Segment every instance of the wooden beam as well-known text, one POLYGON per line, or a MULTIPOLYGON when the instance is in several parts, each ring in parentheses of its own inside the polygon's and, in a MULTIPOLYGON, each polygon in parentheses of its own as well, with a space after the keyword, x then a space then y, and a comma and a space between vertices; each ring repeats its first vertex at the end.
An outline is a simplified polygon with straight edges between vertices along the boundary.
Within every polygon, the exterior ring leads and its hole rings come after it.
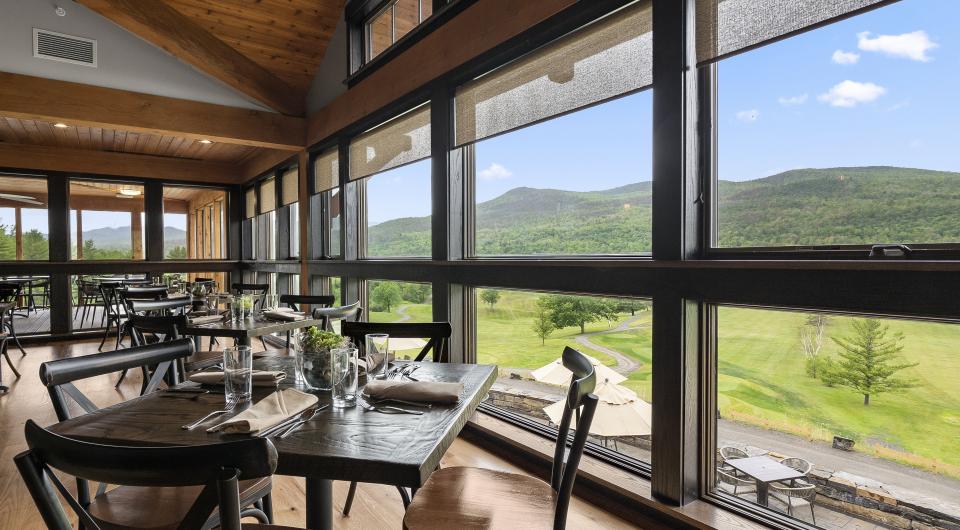
POLYGON ((234 165, 156 156, 16 144, 8 144, 0 143, 0 167, 11 168, 85 173, 148 178, 204 183, 235 184, 240 169, 234 165))
POLYGON ((0 72, 0 115, 17 118, 66 123, 70 125, 123 130, 133 132, 172 136, 194 140, 208 139, 216 142, 296 151, 304 147, 305 119, 274 113, 192 101, 30 76, 0 72))
POLYGON ((81 4, 93 10, 122 27, 235 89, 284 114, 302 116, 305 108, 305 95, 214 36, 193 20, 160 1, 124 0, 76 0, 81 4))
POLYGON ((271 150, 264 150, 247 160, 241 167, 238 177, 239 182, 244 183, 259 176, 265 172, 280 164, 293 160, 299 157, 299 153, 292 153, 287 151, 271 150))

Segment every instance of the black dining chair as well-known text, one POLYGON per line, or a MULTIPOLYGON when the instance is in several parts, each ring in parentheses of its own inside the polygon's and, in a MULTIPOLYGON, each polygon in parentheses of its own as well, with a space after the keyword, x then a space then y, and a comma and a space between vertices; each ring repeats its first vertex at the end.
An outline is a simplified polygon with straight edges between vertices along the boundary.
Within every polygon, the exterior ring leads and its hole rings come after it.
POLYGON ((121 330, 122 324, 126 317, 126 311, 122 303, 118 292, 123 286, 122 282, 101 282, 99 286, 101 297, 104 301, 105 313, 106 320, 103 337, 97 351, 101 352, 112 328, 116 333, 116 339, 115 350, 120 348, 122 335, 121 330))
POLYGON ((49 279, 46 277, 36 277, 35 280, 27 284, 28 311, 38 312, 38 308, 49 308, 49 279), (40 302, 38 304, 38 298, 40 302))
MULTIPOLYGON (((153 343, 174 341, 185 337, 184 331, 188 324, 187 316, 182 314, 148 315, 135 314, 130 316, 129 323, 131 334, 136 345, 143 345, 153 343)), ((185 377, 191 373, 222 364, 223 358, 220 352, 204 352, 197 350, 190 356, 179 361, 179 373, 185 377)))
POLYGON ((322 308, 314 308, 311 312, 312 318, 322 320, 321 327, 327 331, 334 331, 333 324, 336 322, 351 321, 357 321, 361 320, 363 312, 359 301, 350 304, 341 306, 322 308))
MULTIPOLYGON (((17 379, 21 377, 20 373, 19 373, 9 357, 8 348, 9 335, 4 331, 0 331, 0 353, 6 360, 6 362, 17 379)), ((0 364, 0 392, 6 392, 10 389, 3 383, 2 368, 2 364, 0 364)))
MULTIPOLYGON (((380 323, 344 321, 341 325, 341 335, 348 338, 356 345, 361 354, 365 355, 365 336, 369 334, 386 333, 392 338, 413 338, 428 339, 427 343, 416 356, 415 361, 423 361, 432 351, 432 361, 437 362, 447 362, 449 358, 449 338, 452 332, 451 325, 447 322, 411 323, 380 323)), ((350 485, 343 510, 343 515, 349 515, 356 492, 358 482, 352 481, 350 485)), ((410 504, 410 495, 404 487, 397 486, 405 507, 410 504)))
MULTIPOLYGON (((188 339, 178 339, 173 341, 77 357, 60 359, 43 363, 40 368, 41 382, 46 386, 59 422, 72 418, 71 409, 77 406, 85 413, 98 411, 97 406, 76 387, 75 382, 124 370, 140 368, 147 383, 141 390, 141 395, 152 393, 169 380, 179 382, 181 378, 178 369, 180 362, 194 353, 193 342, 188 339)), ((77 500, 84 509, 100 501, 101 511, 108 512, 109 506, 130 506, 137 509, 117 514, 118 520, 111 520, 106 526, 110 528, 143 528, 133 524, 137 519, 140 506, 152 506, 154 502, 162 502, 171 506, 192 500, 197 492, 166 490, 161 491, 139 488, 117 488, 106 493, 106 482, 101 481, 96 494, 91 501, 87 480, 77 476, 77 500), (129 518, 131 524, 125 524, 129 518)), ((263 499, 264 510, 269 516, 271 503, 269 497, 271 485, 255 481, 244 485, 243 490, 256 501, 263 499)))
POLYGON ((578 351, 566 346, 562 356, 563 365, 573 373, 565 402, 563 414, 560 422, 549 484, 534 477, 481 468, 453 467, 435 471, 417 493, 404 515, 403 528, 410 530, 441 528, 475 528, 482 523, 483 528, 521 528, 528 530, 539 528, 564 529, 571 495, 579 464, 599 399, 592 393, 596 385, 596 375, 591 361, 578 351), (568 450, 567 443, 574 416, 576 416, 576 432, 568 450))
MULTIPOLYGON (((335 297, 331 295, 306 295, 282 294, 279 299, 281 306, 285 305, 295 311, 300 311, 303 305, 308 305, 313 309, 327 308, 335 302, 335 297)), ((291 331, 286 331, 286 343, 289 348, 290 345, 291 331)))
POLYGON ((16 283, 12 283, 0 282, 0 303, 10 303, 9 307, 0 314, 0 332, 8 333, 24 356, 26 352, 20 342, 16 332, 15 321, 15 311, 20 299, 22 295, 22 284, 16 283))
MULTIPOLYGON (((241 517, 252 516, 264 523, 269 523, 269 494, 272 476, 277 464, 277 451, 266 438, 254 438, 223 443, 175 447, 114 446, 86 442, 58 435, 28 420, 24 430, 28 450, 14 457, 17 468, 47 527, 56 530, 68 530, 73 527, 56 493, 61 495, 84 529, 170 528, 196 530, 218 527, 227 530, 241 530, 241 517), (54 470, 79 479, 119 485, 90 502, 71 494, 54 470)), ((260 529, 281 528, 271 525, 257 525, 260 529)))
MULTIPOLYGON (((134 329, 132 320, 136 316, 158 316, 185 315, 187 309, 191 304, 190 299, 169 299, 165 298, 155 299, 157 294, 144 293, 139 295, 145 299, 132 298, 124 298, 124 310, 127 316, 120 327, 118 333, 129 337, 131 346, 143 345, 149 342, 144 339, 142 328, 139 337, 134 329)), ((127 376, 127 371, 123 370, 115 386, 119 387, 127 376)), ((178 328, 182 331, 185 327, 185 323, 178 328)))
MULTIPOLYGON (((232 283, 231 288, 234 295, 242 295, 246 294, 258 296, 254 308, 256 310, 262 310, 265 302, 264 296, 269 292, 270 284, 244 283, 232 283)), ((265 350, 267 349, 264 337, 261 336, 260 339, 262 346, 265 350)))

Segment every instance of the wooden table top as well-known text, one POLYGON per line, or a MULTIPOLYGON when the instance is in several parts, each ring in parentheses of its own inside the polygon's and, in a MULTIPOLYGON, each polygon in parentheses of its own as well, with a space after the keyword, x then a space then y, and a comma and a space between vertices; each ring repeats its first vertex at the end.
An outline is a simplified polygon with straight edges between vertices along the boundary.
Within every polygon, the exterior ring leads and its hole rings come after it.
MULTIPOLYGON (((416 374, 420 381, 464 382, 464 391, 457 405, 435 405, 423 415, 389 414, 365 411, 360 406, 343 410, 325 409, 301 429, 286 439, 273 439, 279 455, 277 474, 419 487, 426 481, 496 379, 496 366, 425 362, 416 374)), ((208 434, 203 427, 188 432, 179 427, 225 405, 222 392, 213 392, 194 400, 183 397, 161 397, 163 391, 134 399, 56 424, 51 430, 64 435, 99 443, 123 445, 178 445, 214 443, 236 439, 245 435, 208 434)), ((294 359, 290 357, 264 357, 254 361, 254 368, 294 373, 294 359)), ((274 390, 254 387, 254 403, 274 390)), ((294 379, 290 374, 280 388, 295 386, 294 379)), ((329 402, 329 392, 317 392, 321 403, 329 402)), ((222 415, 218 421, 229 418, 222 415)))
POLYGON ((772 482, 781 481, 805 477, 803 473, 780 463, 767 456, 758 456, 746 458, 729 459, 724 462, 759 481, 767 483, 772 482))
POLYGON ((322 326, 322 320, 309 318, 295 321, 269 320, 263 317, 251 317, 246 319, 241 323, 230 322, 228 315, 223 321, 198 325, 188 324, 183 333, 184 335, 226 337, 231 338, 256 337, 313 326, 322 326))

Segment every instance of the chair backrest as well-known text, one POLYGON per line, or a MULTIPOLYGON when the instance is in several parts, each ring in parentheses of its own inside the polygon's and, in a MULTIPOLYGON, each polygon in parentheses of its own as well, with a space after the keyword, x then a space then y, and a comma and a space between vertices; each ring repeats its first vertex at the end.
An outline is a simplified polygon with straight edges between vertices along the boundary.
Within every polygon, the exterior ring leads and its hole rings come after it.
POLYGON ((127 286, 115 290, 121 302, 128 312, 133 312, 131 301, 158 301, 167 298, 168 294, 167 288, 163 286, 151 287, 131 287, 127 286))
POLYGON ((432 360, 436 362, 447 362, 449 358, 449 338, 452 332, 451 325, 447 322, 411 323, 404 322, 398 323, 344 322, 341 328, 341 335, 348 337, 363 351, 366 334, 385 333, 392 338, 415 338, 428 339, 426 343, 416 357, 415 361, 422 361, 431 350, 433 354, 432 360))
POLYGON ((322 329, 329 331, 333 331, 332 323, 339 321, 345 321, 352 319, 358 322, 362 316, 362 309, 359 301, 350 304, 343 306, 320 308, 314 308, 312 311, 312 318, 322 320, 322 329))
POLYGON ((157 300, 140 300, 134 299, 128 300, 128 308, 132 313, 143 314, 147 314, 166 315, 175 312, 182 313, 183 309, 193 306, 190 298, 176 298, 172 299, 166 298, 157 300))
POLYGON ((159 487, 204 486, 179 528, 200 530, 219 506, 220 527, 227 530, 240 530, 239 480, 256 479, 272 475, 276 467, 278 453, 267 438, 253 438, 225 443, 176 447, 110 446, 81 441, 55 434, 28 420, 25 426, 25 437, 29 450, 15 457, 16 465, 48 528, 64 530, 73 528, 55 491, 61 494, 84 528, 99 529, 95 521, 83 507, 87 505, 83 499, 73 497, 53 471, 53 468, 82 480, 130 486, 159 487))
POLYGON ((744 458, 749 456, 746 452, 738 448, 730 446, 725 446, 720 449, 720 454, 724 461, 731 459, 744 458))
POLYGON ((22 285, 18 283, 6 282, 0 282, 0 302, 8 302, 15 301, 21 295, 22 285))
POLYGON ((183 331, 187 325, 187 317, 184 315, 171 315, 149 316, 137 314, 133 314, 129 316, 128 324, 131 328, 134 346, 140 346, 146 344, 144 337, 144 333, 162 334, 164 337, 163 342, 168 342, 180 339, 183 335, 183 331))
POLYGON ((302 304, 310 305, 312 309, 323 308, 331 306, 335 301, 334 295, 306 295, 284 294, 278 299, 281 305, 285 304, 294 310, 299 311, 302 304))
POLYGON ((269 284, 241 283, 233 283, 231 286, 231 290, 236 294, 258 294, 262 295, 268 293, 270 286, 269 284))
POLYGON ((800 472, 806 475, 810 472, 813 466, 812 463, 802 458, 796 457, 789 457, 781 460, 781 464, 791 468, 800 472))
POLYGON ((562 355, 563 366, 572 372, 571 381, 558 431, 558 435, 551 476, 551 486, 557 493, 554 524, 555 529, 564 528, 573 486, 579 464, 598 402, 598 398, 592 393, 596 385, 596 374, 593 364, 583 353, 566 346, 562 355), (573 415, 577 414, 576 431, 569 452, 565 451, 573 415))
POLYGON ((120 315, 121 302, 119 297, 118 290, 123 286, 123 282, 101 282, 98 287, 107 311, 112 316, 120 315))

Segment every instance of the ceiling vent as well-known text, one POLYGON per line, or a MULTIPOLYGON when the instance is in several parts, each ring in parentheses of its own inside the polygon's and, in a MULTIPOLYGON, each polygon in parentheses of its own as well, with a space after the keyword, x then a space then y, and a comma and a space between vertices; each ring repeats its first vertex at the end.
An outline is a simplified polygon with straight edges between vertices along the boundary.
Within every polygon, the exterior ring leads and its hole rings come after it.
POLYGON ((97 40, 68 35, 41 29, 33 28, 33 53, 34 57, 93 67, 97 67, 97 40))

